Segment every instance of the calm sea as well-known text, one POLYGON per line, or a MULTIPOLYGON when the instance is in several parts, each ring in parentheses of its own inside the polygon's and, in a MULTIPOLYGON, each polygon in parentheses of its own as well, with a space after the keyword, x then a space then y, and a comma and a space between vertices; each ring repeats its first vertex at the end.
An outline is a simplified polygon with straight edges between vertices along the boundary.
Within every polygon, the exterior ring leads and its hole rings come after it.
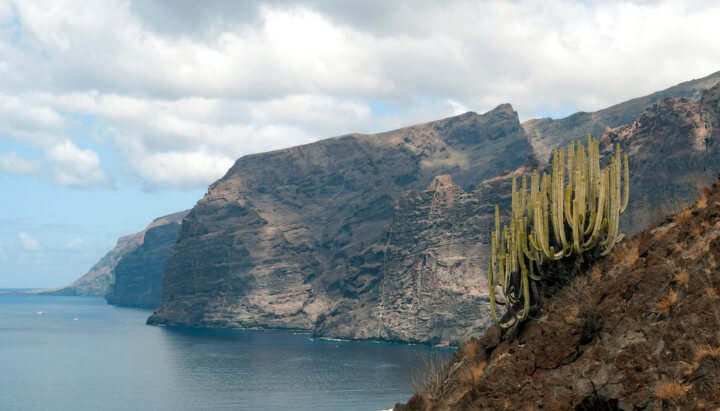
POLYGON ((411 376, 431 361, 442 361, 451 355, 451 350, 436 350, 422 346, 317 340, 306 334, 274 331, 206 331, 146 326, 145 320, 151 311, 110 306, 101 298, 0 295, 0 409, 6 410, 186 410, 230 409, 373 410, 389 408, 398 401, 407 401, 412 393, 411 376))

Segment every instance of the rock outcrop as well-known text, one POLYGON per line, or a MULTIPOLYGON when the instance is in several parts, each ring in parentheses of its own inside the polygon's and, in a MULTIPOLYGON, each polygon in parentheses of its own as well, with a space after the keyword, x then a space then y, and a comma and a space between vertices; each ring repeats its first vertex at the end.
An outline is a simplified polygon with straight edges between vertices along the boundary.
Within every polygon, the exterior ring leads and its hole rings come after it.
POLYGON ((716 409, 720 404, 720 278, 720 180, 709 190, 705 190, 695 205, 671 215, 632 239, 619 244, 613 252, 544 303, 540 315, 526 322, 516 334, 502 338, 499 327, 494 326, 479 338, 472 338, 464 343, 439 373, 428 377, 429 385, 406 404, 397 404, 395 410, 496 409, 604 410, 661 409, 716 409))
MULTIPOLYGON (((427 297, 441 296, 447 315, 441 320, 421 321, 423 329, 436 329, 438 338, 457 338, 470 323, 455 309, 461 301, 476 302, 482 300, 483 276, 477 260, 454 261, 461 253, 479 246, 468 241, 433 258, 433 252, 413 243, 417 234, 414 218, 426 213, 435 192, 448 196, 441 207, 452 208, 457 194, 457 207, 468 216, 476 205, 464 191, 472 191, 484 180, 503 174, 531 161, 531 148, 511 106, 505 104, 483 115, 473 113, 375 135, 348 135, 288 149, 243 157, 208 192, 187 217, 169 259, 162 302, 149 323, 211 327, 248 327, 314 329, 316 322, 360 304, 398 297, 378 290, 392 285, 383 279, 392 269, 393 284, 432 286, 427 297), (446 273, 434 273, 419 281, 414 278, 423 271, 403 266, 412 259, 401 256, 409 249, 428 254, 425 263, 435 267, 449 263, 446 273), (441 189, 401 196, 406 191, 425 189, 439 174, 450 176, 433 183, 441 189), (462 272, 463 281, 455 285, 450 276, 462 272), (415 200, 423 210, 416 210, 415 200)), ((385 331, 367 337, 406 340, 414 333, 418 341, 428 342, 437 339, 408 328, 398 317, 406 308, 387 301, 388 323, 377 325, 385 331)), ((433 226, 443 218, 433 210, 423 225, 436 243, 446 234, 433 226)), ((407 308, 424 316, 433 315, 436 306, 422 304, 407 308)), ((477 330, 487 323, 483 318, 470 321, 477 330)), ((319 335, 336 335, 325 326, 319 335)), ((461 223, 463 214, 447 218, 461 223)), ((467 307, 474 315, 482 313, 475 307, 467 307)), ((479 233, 482 223, 470 229, 479 233)))

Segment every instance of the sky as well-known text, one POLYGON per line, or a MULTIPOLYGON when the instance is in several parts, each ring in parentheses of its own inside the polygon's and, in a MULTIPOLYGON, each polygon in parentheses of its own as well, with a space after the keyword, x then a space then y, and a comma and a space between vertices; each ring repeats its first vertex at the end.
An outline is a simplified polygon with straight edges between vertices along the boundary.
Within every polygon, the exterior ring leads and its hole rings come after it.
POLYGON ((579 110, 592 111, 720 70, 720 8, 715 1, 472 1, 448 0, 250 1, 188 0, 0 1, 0 288, 58 287, 81 276, 125 234, 139 231, 155 217, 192 207, 240 156, 296 145, 351 132, 377 132, 456 115, 471 110, 481 113, 510 102, 523 120, 539 117, 562 117, 579 110))

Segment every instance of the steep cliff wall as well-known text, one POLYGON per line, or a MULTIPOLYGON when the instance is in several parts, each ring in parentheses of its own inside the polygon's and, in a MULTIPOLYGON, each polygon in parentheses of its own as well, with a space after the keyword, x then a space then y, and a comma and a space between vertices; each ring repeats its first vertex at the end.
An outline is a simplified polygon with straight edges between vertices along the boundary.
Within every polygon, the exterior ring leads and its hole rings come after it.
MULTIPOLYGON (((513 170, 531 160, 531 149, 515 113, 508 104, 482 115, 473 113, 375 135, 350 135, 293 148, 240 158, 223 179, 213 185, 184 221, 178 241, 169 258, 162 303, 148 322, 153 323, 217 327, 271 327, 313 329, 318 316, 334 312, 335 308, 353 304, 362 287, 374 292, 385 271, 368 266, 356 268, 365 271, 358 280, 348 278, 348 264, 375 256, 367 256, 387 244, 387 227, 394 225, 395 201, 404 191, 425 189, 437 175, 448 174, 461 190, 471 191, 484 180, 513 170)), ((444 299, 442 306, 456 306, 462 299, 460 290, 472 288, 479 298, 483 283, 481 272, 467 269, 465 284, 457 286, 453 294, 444 299)), ((408 248, 413 244, 395 242, 391 247, 408 248)), ((417 330, 400 331, 403 337, 417 330)), ((455 335, 455 331, 446 330, 443 335, 455 335)), ((403 263, 390 259, 397 267, 403 263)), ((409 233, 405 241, 413 241, 409 233)))
POLYGON ((405 192, 396 201, 392 221, 382 240, 372 245, 347 262, 342 287, 345 298, 332 312, 321 317, 316 326, 315 336, 340 338, 419 342, 456 345, 473 335, 477 335, 490 325, 486 276, 487 257, 489 250, 488 234, 494 224, 494 203, 509 204, 509 178, 503 178, 483 183, 470 194, 452 181, 449 175, 438 176, 426 189, 405 192))
POLYGON ((164 224, 157 225, 148 229, 145 233, 142 245, 124 256, 115 267, 115 280, 105 297, 109 304, 154 308, 159 304, 162 292, 165 271, 169 254, 172 247, 176 242, 180 226, 179 221, 169 221, 164 224))

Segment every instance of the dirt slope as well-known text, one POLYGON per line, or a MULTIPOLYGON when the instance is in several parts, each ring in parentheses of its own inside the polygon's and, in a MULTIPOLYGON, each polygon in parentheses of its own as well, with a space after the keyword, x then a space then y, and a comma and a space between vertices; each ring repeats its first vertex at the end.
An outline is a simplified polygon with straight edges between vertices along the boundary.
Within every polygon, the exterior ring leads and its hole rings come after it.
POLYGON ((620 244, 611 255, 597 263, 545 303, 538 317, 530 320, 511 338, 501 341, 499 328, 494 326, 478 339, 473 338, 462 345, 434 383, 412 398, 408 404, 398 404, 395 410, 438 409, 546 409, 550 410, 583 409, 717 409, 720 405, 720 217, 720 180, 703 193, 697 204, 670 216, 635 237, 620 244))

